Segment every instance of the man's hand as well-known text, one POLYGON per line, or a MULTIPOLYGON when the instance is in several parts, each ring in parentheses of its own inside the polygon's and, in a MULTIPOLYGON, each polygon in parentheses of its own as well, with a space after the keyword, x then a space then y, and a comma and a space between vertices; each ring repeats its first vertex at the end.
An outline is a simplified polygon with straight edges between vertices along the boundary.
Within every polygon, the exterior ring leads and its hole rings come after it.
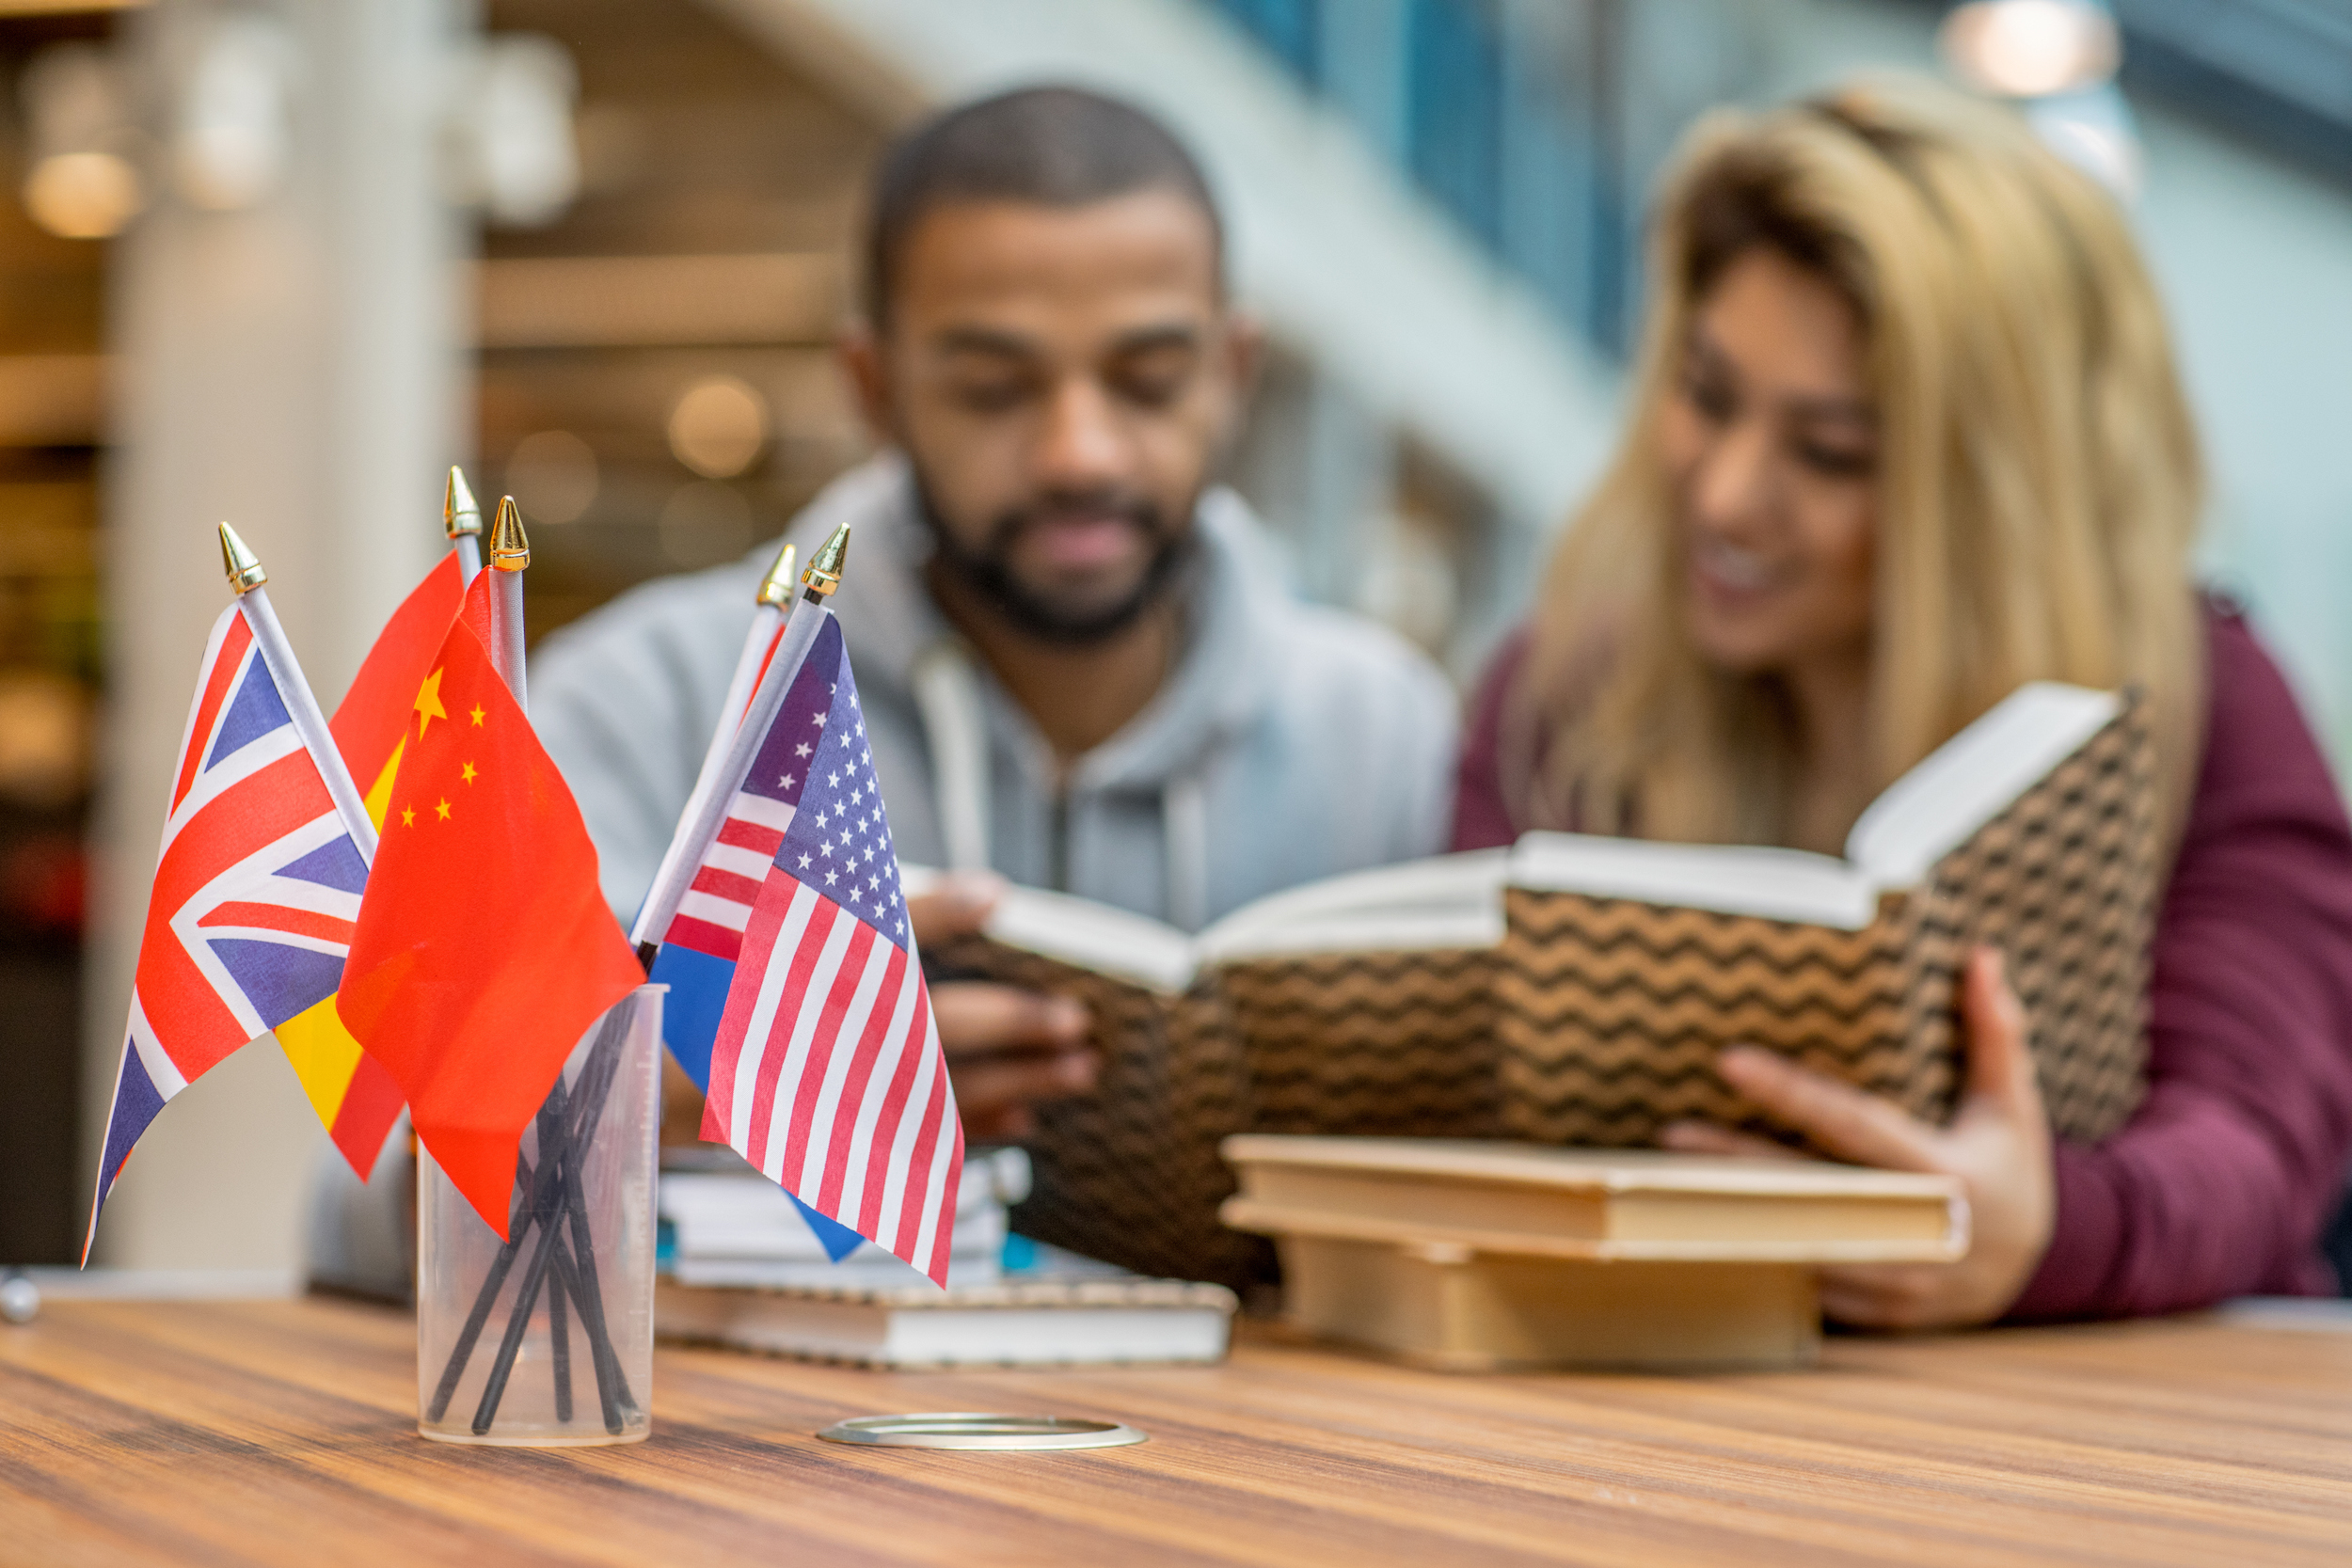
MULTIPOLYGON (((1835 1157, 1868 1166, 1957 1176, 1971 1205, 1973 1242, 1967 1256, 1950 1264, 1835 1266, 1822 1271, 1822 1309, 1833 1319, 1859 1326, 1908 1329, 1974 1325, 1996 1319, 2021 1293, 2049 1243, 2054 1219, 2055 1197, 2050 1134, 2026 1042, 2026 1021, 1996 952, 1980 946, 1971 956, 1963 985, 1963 1018, 1966 1037, 1966 1079, 1958 1113, 1946 1129, 1921 1122, 1886 1099, 1872 1096, 1756 1048, 1738 1047, 1723 1052, 1718 1069, 1734 1089, 1835 1157)), ((1788 1149, 1767 1140, 1704 1124, 1681 1122, 1662 1130, 1661 1144, 1679 1151, 1792 1157, 1788 1149)))
MULTIPOLYGON (((930 988, 932 1006, 966 1134, 977 1140, 1016 1138, 1034 1131, 1033 1103, 1088 1093, 1094 1087, 1100 1062, 1089 1045, 1090 1017, 1077 1001, 982 981, 945 981, 930 988)), ((930 945, 979 930, 1001 895, 1003 883, 993 876, 956 872, 942 878, 933 890, 906 901, 917 944, 930 945)))

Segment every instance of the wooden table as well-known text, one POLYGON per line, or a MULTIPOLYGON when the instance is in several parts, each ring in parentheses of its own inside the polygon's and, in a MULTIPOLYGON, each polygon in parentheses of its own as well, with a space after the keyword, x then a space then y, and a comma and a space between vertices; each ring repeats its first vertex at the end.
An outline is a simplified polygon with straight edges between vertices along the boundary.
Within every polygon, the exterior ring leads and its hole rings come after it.
POLYGON ((659 1354, 653 1439, 637 1448, 553 1450, 455 1449, 416 1437, 413 1320, 391 1310, 315 1300, 264 1304, 53 1303, 33 1326, 0 1329, 0 1562, 541 1563, 1297 1563, 1576 1561, 1597 1563, 2331 1563, 2352 1562, 2352 1334, 2284 1332, 2191 1321, 1897 1342, 1836 1339, 1814 1372, 1708 1378, 1448 1377, 1329 1354, 1254 1331, 1220 1369, 887 1375, 675 1349, 659 1354), (1147 1445, 1089 1453, 985 1454, 861 1449, 817 1442, 811 1432, 846 1415, 929 1409, 1041 1410, 1126 1419, 1151 1433, 1147 1445))

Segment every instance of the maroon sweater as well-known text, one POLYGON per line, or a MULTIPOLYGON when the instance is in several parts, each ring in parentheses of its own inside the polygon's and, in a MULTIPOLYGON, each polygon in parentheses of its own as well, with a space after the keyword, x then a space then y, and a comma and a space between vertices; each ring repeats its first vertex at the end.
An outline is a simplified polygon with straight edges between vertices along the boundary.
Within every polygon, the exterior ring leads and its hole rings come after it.
MULTIPOLYGON (((2141 1315, 2187 1309, 2245 1293, 2332 1294, 2338 1287, 2316 1239, 2344 1192, 2352 1137, 2352 828, 2327 764, 2280 672, 2237 614, 2217 608, 2208 615, 2210 713, 2191 808, 2152 942, 2150 1091, 2127 1126, 2095 1147, 2061 1142, 2056 1148, 2057 1217, 2052 1245, 2010 1316, 2024 1319, 2141 1315)), ((1523 637, 1503 647, 1480 688, 1459 774, 1454 847, 1466 850, 1509 844, 1519 830, 1497 770, 1503 698, 1524 657, 1523 637)))

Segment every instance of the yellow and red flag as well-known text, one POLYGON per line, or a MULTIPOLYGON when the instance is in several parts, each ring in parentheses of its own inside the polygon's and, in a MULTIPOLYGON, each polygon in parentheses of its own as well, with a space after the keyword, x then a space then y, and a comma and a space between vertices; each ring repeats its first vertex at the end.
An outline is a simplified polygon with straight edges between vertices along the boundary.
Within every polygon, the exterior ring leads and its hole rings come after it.
POLYGON ((349 1033, 390 1073, 406 1098, 420 1139, 492 1229, 505 1237, 521 1133, 550 1090, 568 1054, 595 1019, 643 981, 640 966, 598 890, 596 854, 571 795, 493 666, 488 641, 491 572, 479 575, 413 698, 373 863, 336 1004, 349 1033))
MULTIPOLYGON (((366 806, 379 834, 384 827, 384 805, 399 765, 413 694, 432 665, 462 601, 458 556, 452 550, 409 594, 380 633, 329 724, 333 738, 350 775, 365 793, 366 806)), ((389 1071, 369 1057, 342 1024, 332 994, 278 1024, 274 1033, 331 1138, 362 1179, 367 1178, 404 1101, 389 1071)))

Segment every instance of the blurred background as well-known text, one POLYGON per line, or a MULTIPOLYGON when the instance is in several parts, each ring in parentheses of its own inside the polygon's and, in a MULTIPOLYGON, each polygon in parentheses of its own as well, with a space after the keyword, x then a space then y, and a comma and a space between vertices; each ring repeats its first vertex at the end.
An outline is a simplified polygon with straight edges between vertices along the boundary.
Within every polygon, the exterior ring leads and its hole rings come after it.
MULTIPOLYGON (((1645 193, 1679 134, 1711 104, 1769 103, 1874 66, 1937 71, 2010 99, 2129 204, 2166 296, 2215 472, 2207 563, 2280 649, 2341 761, 2352 752, 2352 0, 0 0, 0 1263, 68 1260, 78 1246, 170 766, 205 629, 225 600, 210 525, 231 518, 271 568, 280 610, 322 699, 332 705, 387 612, 437 553, 441 470, 462 460, 485 498, 511 490, 532 527, 534 638, 649 576, 726 561, 770 536, 865 444, 827 347, 850 301, 849 250, 867 166, 893 130, 931 106, 1000 87, 1056 78, 1119 90, 1166 116, 1200 152, 1230 211, 1239 292, 1277 345, 1232 477, 1278 530, 1301 592, 1384 617, 1466 680, 1524 607, 1533 564, 1609 449, 1628 340, 1638 318, 1645 193)), ((280 1056, 246 1051, 185 1093, 147 1136, 110 1204, 100 1259, 144 1267, 232 1268, 292 1283, 304 1181, 323 1137, 280 1056)))

